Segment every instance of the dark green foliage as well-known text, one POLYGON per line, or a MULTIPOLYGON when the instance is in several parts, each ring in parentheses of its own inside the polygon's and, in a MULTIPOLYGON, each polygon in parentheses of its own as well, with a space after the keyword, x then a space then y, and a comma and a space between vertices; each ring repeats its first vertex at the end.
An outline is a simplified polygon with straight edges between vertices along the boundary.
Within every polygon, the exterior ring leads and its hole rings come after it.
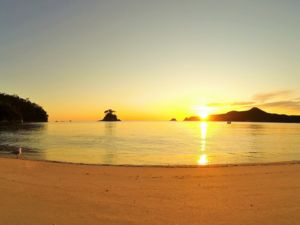
POLYGON ((47 122, 48 120, 48 116, 45 110, 40 106, 35 103, 30 102, 28 99, 23 99, 16 95, 9 95, 2 93, 0 93, 0 121, 13 122, 47 122))
POLYGON ((21 121, 22 119, 21 115, 14 109, 11 105, 3 103, 0 103, 0 121, 21 121))

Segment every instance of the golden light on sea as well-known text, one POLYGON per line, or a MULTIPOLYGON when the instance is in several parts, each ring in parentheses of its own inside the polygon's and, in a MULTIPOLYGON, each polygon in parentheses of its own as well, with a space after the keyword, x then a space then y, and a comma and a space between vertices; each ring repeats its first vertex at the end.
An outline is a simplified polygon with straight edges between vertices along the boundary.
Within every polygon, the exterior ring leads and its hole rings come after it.
POLYGON ((207 165, 208 163, 207 155, 206 154, 202 154, 201 156, 200 154, 200 157, 198 161, 198 165, 207 165))
POLYGON ((200 123, 201 135, 201 139, 204 140, 206 139, 207 131, 207 126, 208 126, 207 122, 202 122, 200 123))
MULTIPOLYGON (((205 152, 206 150, 206 143, 207 133, 207 129, 208 123, 206 122, 201 122, 200 125, 201 139, 200 146, 201 152, 205 152)), ((207 165, 208 163, 207 154, 201 154, 197 162, 199 166, 200 165, 207 165)))

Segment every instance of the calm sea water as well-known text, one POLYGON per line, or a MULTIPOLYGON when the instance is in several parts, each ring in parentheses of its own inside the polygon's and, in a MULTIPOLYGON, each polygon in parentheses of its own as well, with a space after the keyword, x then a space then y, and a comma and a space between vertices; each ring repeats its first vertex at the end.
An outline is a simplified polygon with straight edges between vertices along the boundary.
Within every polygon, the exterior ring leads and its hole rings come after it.
POLYGON ((237 123, 227 124, 223 122, 117 122, 108 123, 102 122, 74 123, 51 123, 25 124, 17 126, 0 126, 0 155, 15 157, 14 153, 20 146, 23 150, 22 157, 33 159, 80 163, 118 165, 122 164, 137 165, 200 165, 219 164, 252 163, 287 161, 300 160, 300 124, 252 123, 237 123))

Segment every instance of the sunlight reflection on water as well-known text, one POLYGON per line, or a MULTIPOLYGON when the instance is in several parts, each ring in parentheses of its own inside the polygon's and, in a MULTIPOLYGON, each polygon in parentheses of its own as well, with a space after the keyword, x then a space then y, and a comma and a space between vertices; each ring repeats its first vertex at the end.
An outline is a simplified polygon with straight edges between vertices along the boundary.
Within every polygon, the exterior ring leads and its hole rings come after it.
POLYGON ((200 165, 207 165, 208 163, 207 155, 202 153, 206 150, 206 141, 207 131, 208 123, 206 122, 200 122, 201 139, 200 145, 201 151, 199 160, 196 162, 200 165))
POLYGON ((222 122, 131 122, 106 123, 102 122, 78 123, 25 124, 20 126, 0 126, 0 154, 8 156, 19 147, 24 148, 23 157, 35 159, 97 164, 108 164, 117 165, 121 164, 140 165, 196 165, 270 162, 300 160, 300 124, 250 123, 233 123, 229 125, 222 122))

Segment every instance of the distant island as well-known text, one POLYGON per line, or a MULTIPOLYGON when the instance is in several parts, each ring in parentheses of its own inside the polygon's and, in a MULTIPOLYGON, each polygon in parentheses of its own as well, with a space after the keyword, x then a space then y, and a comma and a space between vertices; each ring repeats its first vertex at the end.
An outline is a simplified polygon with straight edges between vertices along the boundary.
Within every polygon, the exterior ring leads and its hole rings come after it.
POLYGON ((0 93, 0 122, 3 123, 11 123, 34 122, 48 122, 48 115, 47 113, 42 107, 35 103, 33 103, 27 99, 20 98, 19 96, 15 95, 10 95, 2 93, 0 93))
POLYGON ((110 122, 117 121, 122 121, 116 117, 118 116, 113 113, 117 112, 111 109, 107 109, 109 110, 104 111, 105 115, 103 119, 99 121, 106 121, 110 122))
POLYGON ((186 121, 201 121, 201 118, 198 116, 190 116, 192 117, 187 117, 183 120, 186 121))
MULTIPOLYGON (((231 111, 227 113, 223 114, 220 114, 210 115, 209 118, 210 121, 227 121, 246 122, 270 122, 291 123, 300 123, 300 116, 296 115, 289 115, 281 114, 269 113, 262 110, 256 107, 246 111, 231 111)), ((188 117, 183 120, 185 121, 201 121, 201 118, 197 116, 191 116, 193 117, 188 117)))

